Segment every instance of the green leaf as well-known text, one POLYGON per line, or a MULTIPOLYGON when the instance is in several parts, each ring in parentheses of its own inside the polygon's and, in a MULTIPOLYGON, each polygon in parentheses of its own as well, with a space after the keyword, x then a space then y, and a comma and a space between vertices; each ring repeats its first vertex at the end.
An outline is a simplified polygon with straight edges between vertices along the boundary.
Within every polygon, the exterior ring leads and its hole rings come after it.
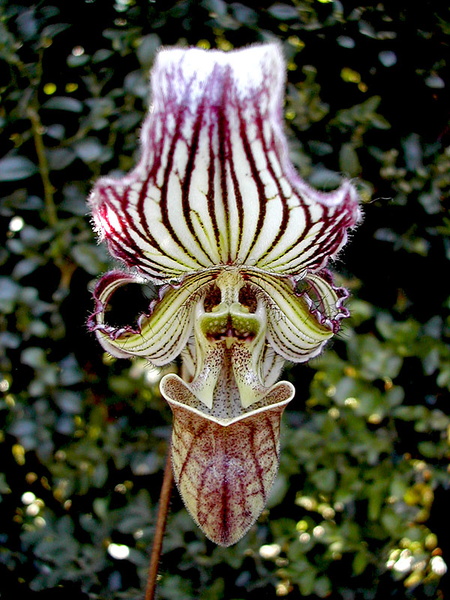
POLYGON ((45 259, 40 256, 34 256, 29 258, 25 258, 17 263, 13 269, 12 276, 16 279, 20 279, 30 274, 36 270, 40 265, 42 265, 45 259))
POLYGON ((280 20, 284 20, 297 19, 299 15, 298 9, 291 5, 280 3, 276 3, 268 8, 268 12, 274 17, 280 20))
POLYGON ((29 347, 24 350, 21 355, 21 359, 22 363, 36 369, 41 368, 45 368, 47 365, 46 357, 45 356, 45 352, 42 348, 36 347, 29 347))
POLYGON ((0 308, 3 313, 8 314, 14 311, 15 304, 20 294, 21 288, 16 282, 5 276, 0 277, 0 308))
POLYGON ((337 480, 337 476, 335 470, 328 468, 318 470, 311 475, 311 479, 318 488, 320 490, 326 492, 331 492, 335 489, 337 480))
POLYGON ((53 39, 57 35, 61 33, 71 27, 71 24, 65 23, 56 23, 47 26, 43 28, 41 35, 42 38, 48 38, 53 39))
POLYGON ((341 147, 339 155, 339 160, 340 170, 348 176, 352 177, 356 177, 361 171, 361 166, 358 157, 357 153, 352 143, 344 143, 341 147))
POLYGON ((216 14, 222 16, 226 15, 227 11, 227 5, 225 1, 223 0, 205 0, 204 2, 205 8, 211 12, 216 14))
POLYGON ((43 108, 56 110, 60 110, 77 113, 81 113, 83 110, 83 103, 75 98, 63 96, 54 96, 47 101, 43 104, 43 108))
POLYGON ((314 187, 316 187, 322 190, 331 190, 335 189, 342 184, 342 179, 340 175, 334 171, 333 171, 322 166, 317 166, 312 172, 309 178, 309 183, 314 187))
POLYGON ((352 564, 353 568, 354 575, 359 575, 363 573, 369 563, 369 556, 367 551, 361 550, 356 554, 352 564))
POLYGON ((88 63, 89 62, 91 57, 88 54, 84 53, 81 55, 76 55, 70 54, 67 59, 67 63, 69 67, 77 67, 82 66, 88 63))
POLYGON ((64 139, 65 135, 65 129, 64 125, 60 124, 52 124, 47 127, 46 131, 46 135, 54 139, 60 140, 60 141, 64 139))
POLYGON ((37 173, 38 169, 37 165, 27 158, 22 156, 8 156, 0 160, 0 182, 15 181, 25 179, 37 173))
POLYGON ((69 166, 73 162, 75 158, 75 154, 71 149, 65 148, 56 148, 48 151, 49 166, 51 170, 62 170, 69 166))
POLYGON ((445 88, 445 82, 440 76, 435 73, 431 73, 425 80, 426 85, 431 88, 436 89, 441 89, 445 88))
POLYGON ((94 138, 86 138, 88 139, 82 140, 75 145, 74 148, 76 154, 83 162, 88 163, 98 160, 101 157, 103 148, 99 141, 94 138))
POLYGON ((153 61, 155 55, 157 51, 161 45, 161 40, 158 35, 152 33, 142 38, 142 40, 137 50, 137 56, 139 61, 144 68, 149 68, 153 61))
POLYGON ((74 392, 69 390, 64 390, 57 393, 55 397, 56 402, 60 409, 64 412, 68 414, 77 414, 81 412, 82 400, 79 393, 74 392))
POLYGON ((84 243, 75 245, 71 250, 71 254, 76 263, 91 275, 97 275, 106 269, 107 255, 105 249, 101 246, 97 246, 93 244, 84 243))
POLYGON ((92 57, 92 63, 96 64, 104 61, 111 57, 114 53, 110 50, 106 49, 100 49, 96 51, 92 57))

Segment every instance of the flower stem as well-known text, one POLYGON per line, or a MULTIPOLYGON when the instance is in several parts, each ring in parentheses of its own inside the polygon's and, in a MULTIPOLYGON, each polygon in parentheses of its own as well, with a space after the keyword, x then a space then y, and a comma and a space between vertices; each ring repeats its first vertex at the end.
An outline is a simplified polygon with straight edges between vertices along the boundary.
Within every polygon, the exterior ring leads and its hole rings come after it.
POLYGON ((167 453, 164 475, 159 500, 159 507, 157 517, 148 573, 147 584, 145 596, 145 600, 154 600, 156 591, 158 570, 167 518, 173 481, 170 446, 169 445, 167 453))
POLYGON ((31 105, 28 108, 28 116, 31 122, 33 135, 40 173, 44 190, 44 199, 48 224, 53 227, 57 224, 58 220, 54 199, 54 188, 50 180, 50 172, 49 165, 42 136, 43 128, 38 111, 35 106, 31 105))

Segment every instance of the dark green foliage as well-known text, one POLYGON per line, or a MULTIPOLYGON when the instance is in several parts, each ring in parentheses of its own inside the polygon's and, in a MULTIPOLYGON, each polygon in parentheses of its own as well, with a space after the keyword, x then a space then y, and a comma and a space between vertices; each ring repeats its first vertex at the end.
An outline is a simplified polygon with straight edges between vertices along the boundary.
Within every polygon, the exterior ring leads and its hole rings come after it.
MULTIPOLYGON (((312 184, 326 189, 335 186, 342 174, 355 178, 365 205, 365 218, 335 269, 353 294, 351 320, 327 351, 308 366, 291 368, 287 376, 296 383, 297 397, 285 415, 281 468, 268 509, 248 535, 231 549, 217 548, 203 538, 174 493, 162 560, 159 597, 164 599, 241 600, 279 597, 317 599, 440 598, 449 575, 443 573, 450 556, 448 533, 450 408, 449 291, 450 227, 449 67, 450 11, 434 2, 364 3, 310 0, 259 3, 181 0, 61 1, 38 3, 0 1, 1 244, 0 251, 0 457, 0 596, 13 597, 141 599, 172 416, 144 362, 108 361, 84 325, 92 305, 89 290, 97 276, 112 266, 91 232, 85 201, 94 180, 101 174, 128 171, 136 162, 139 129, 148 103, 148 73, 159 45, 195 45, 228 49, 257 41, 279 39, 290 66, 285 113, 293 163, 312 184)), ((116 313, 127 322, 137 315, 116 313)))

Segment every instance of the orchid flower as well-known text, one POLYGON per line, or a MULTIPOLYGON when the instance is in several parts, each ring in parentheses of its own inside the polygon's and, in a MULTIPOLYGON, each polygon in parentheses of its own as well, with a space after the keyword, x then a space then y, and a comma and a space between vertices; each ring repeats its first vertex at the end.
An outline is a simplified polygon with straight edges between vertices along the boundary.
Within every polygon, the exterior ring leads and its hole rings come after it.
POLYGON ((111 254, 125 265, 126 270, 109 272, 100 279, 95 290, 96 308, 89 325, 106 351, 117 357, 144 357, 153 365, 164 366, 181 356, 181 377, 173 373, 163 376, 159 389, 173 411, 172 462, 175 480, 188 511, 209 539, 225 547, 236 542, 248 531, 263 509, 278 469, 281 414, 294 395, 293 384, 278 380, 286 362, 302 363, 318 355, 349 313, 344 306, 347 290, 335 286, 326 265, 346 243, 348 230, 360 220, 357 192, 347 180, 333 192, 323 193, 312 189, 298 176, 290 162, 282 125, 282 105, 286 68, 277 44, 266 44, 230 52, 194 49, 170 49, 159 52, 152 74, 152 105, 141 132, 141 157, 135 169, 122 178, 100 178, 94 187, 89 201, 96 230, 101 241, 105 240, 111 254), (105 321, 108 304, 115 291, 123 285, 150 282, 158 286, 159 294, 135 325, 115 327, 105 321))

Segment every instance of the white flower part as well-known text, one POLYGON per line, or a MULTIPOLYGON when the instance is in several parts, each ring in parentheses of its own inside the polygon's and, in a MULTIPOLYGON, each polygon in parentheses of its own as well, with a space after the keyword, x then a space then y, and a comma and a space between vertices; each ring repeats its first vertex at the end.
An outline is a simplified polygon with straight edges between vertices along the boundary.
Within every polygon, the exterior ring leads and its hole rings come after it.
POLYGON ((245 265, 278 274, 298 275, 306 270, 313 272, 322 269, 346 242, 347 232, 360 218, 357 193, 348 181, 334 192, 324 193, 314 190, 299 177, 289 160, 282 120, 282 102, 285 78, 285 64, 278 44, 268 44, 227 52, 192 49, 170 49, 159 52, 152 74, 152 107, 143 126, 141 159, 135 169, 121 179, 101 178, 94 187, 90 199, 94 223, 101 239, 106 240, 113 255, 157 283, 165 283, 189 273, 219 265, 245 265))

